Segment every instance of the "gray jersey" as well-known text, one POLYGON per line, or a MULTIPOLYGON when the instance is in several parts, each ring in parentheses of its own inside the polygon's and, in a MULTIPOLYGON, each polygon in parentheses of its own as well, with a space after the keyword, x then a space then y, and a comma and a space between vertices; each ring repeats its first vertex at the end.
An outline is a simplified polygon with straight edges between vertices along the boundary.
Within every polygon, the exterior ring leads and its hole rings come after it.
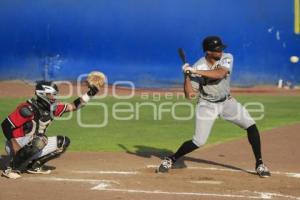
POLYGON ((231 122, 239 126, 244 129, 246 129, 255 124, 255 122, 250 115, 246 109, 238 102, 232 97, 228 97, 230 94, 230 76, 232 72, 233 60, 233 56, 228 53, 223 53, 221 59, 215 63, 212 67, 209 67, 204 56, 196 62, 192 67, 198 70, 210 70, 215 69, 219 67, 223 67, 228 68, 229 72, 226 77, 220 80, 213 80, 208 78, 196 76, 191 76, 191 81, 193 89, 198 91, 201 99, 204 99, 204 101, 200 101, 197 106, 196 117, 196 122, 195 133, 193 137, 193 143, 199 147, 205 144, 207 140, 216 119, 219 117, 226 120, 231 122), (202 88, 199 86, 202 85, 202 88))
POLYGON ((220 60, 215 63, 212 67, 209 67, 205 58, 205 57, 200 58, 192 67, 198 70, 211 70, 216 69, 221 66, 226 68, 230 71, 229 72, 225 78, 216 80, 217 79, 212 79, 203 77, 195 76, 195 75, 191 77, 191 80, 192 86, 195 91, 199 91, 199 95, 201 99, 203 99, 214 102, 225 98, 230 95, 230 76, 232 71, 233 63, 233 56, 229 53, 223 53, 223 54, 220 60))

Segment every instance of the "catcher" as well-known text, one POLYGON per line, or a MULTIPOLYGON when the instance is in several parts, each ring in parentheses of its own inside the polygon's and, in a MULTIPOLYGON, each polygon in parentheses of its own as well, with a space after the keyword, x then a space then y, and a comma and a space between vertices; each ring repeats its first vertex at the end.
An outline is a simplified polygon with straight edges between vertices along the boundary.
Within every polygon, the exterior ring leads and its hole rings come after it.
POLYGON ((21 178, 21 173, 25 172, 35 174, 48 174, 52 171, 44 165, 47 161, 57 158, 64 153, 70 144, 70 139, 66 136, 60 136, 46 137, 46 130, 55 117, 61 117, 63 113, 75 111, 87 104, 91 98, 97 94, 101 86, 104 85, 105 78, 103 74, 99 72, 92 72, 88 77, 89 91, 82 96, 78 98, 71 103, 64 104, 64 103, 57 102, 55 97, 58 93, 58 86, 52 82, 43 81, 37 82, 35 89, 36 98, 32 98, 21 104, 2 122, 2 129, 4 134, 7 139, 5 149, 10 159, 9 166, 3 171, 2 176, 13 179, 21 178))

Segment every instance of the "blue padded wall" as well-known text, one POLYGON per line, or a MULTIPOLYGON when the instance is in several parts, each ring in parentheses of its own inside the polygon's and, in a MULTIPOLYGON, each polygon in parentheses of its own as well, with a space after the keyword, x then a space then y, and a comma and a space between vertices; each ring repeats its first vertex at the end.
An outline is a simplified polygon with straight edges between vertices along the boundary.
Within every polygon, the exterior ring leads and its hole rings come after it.
POLYGON ((74 80, 79 74, 86 73, 92 70, 100 70, 108 75, 110 84, 118 80, 130 80, 140 87, 149 87, 172 86, 182 82, 181 63, 177 53, 177 47, 184 47, 190 63, 194 62, 203 54, 200 46, 202 38, 209 35, 220 35, 228 46, 227 50, 235 56, 233 78, 233 85, 273 84, 280 78, 296 83, 300 83, 300 65, 289 63, 289 57, 293 55, 300 56, 300 37, 293 33, 294 17, 293 1, 283 0, 253 0, 249 1, 233 0, 88 0, 81 1, 73 0, 0 0, 0 79, 42 79, 45 65, 49 66, 48 79, 58 80, 67 79, 74 80))

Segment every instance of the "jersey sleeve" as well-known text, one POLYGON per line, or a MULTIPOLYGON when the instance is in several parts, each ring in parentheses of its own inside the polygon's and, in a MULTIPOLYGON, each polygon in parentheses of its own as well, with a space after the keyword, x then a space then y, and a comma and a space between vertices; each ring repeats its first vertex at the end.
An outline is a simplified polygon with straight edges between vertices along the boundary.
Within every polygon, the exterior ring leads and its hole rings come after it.
POLYGON ((230 53, 226 54, 220 61, 220 64, 218 64, 222 67, 228 68, 227 69, 231 72, 232 71, 233 63, 233 58, 232 54, 228 54, 230 53))
POLYGON ((191 84, 194 91, 198 91, 199 89, 199 82, 196 76, 190 76, 191 84))
POLYGON ((58 104, 55 111, 54 112, 54 116, 56 117, 60 117, 64 114, 65 110, 66 112, 67 104, 62 103, 58 103, 58 104))
MULTIPOLYGON (((198 76, 194 74, 190 75, 191 84, 193 89, 195 92, 199 92, 199 90, 200 86, 198 86, 202 83, 202 79, 204 78, 198 76)), ((193 64, 192 68, 196 69, 197 70, 204 70, 203 63, 203 58, 202 58, 197 61, 197 62, 193 64)))

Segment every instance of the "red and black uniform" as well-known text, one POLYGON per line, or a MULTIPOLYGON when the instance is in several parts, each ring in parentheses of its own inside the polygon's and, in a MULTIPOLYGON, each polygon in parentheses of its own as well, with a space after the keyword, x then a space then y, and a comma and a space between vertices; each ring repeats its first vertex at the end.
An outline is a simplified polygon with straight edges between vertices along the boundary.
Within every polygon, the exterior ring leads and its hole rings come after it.
POLYGON ((29 99, 28 101, 19 105, 1 124, 4 135, 9 140, 12 138, 16 138, 25 136, 27 134, 33 134, 38 133, 39 129, 39 123, 47 121, 51 122, 54 117, 59 117, 66 111, 67 105, 62 103, 57 103, 55 107, 52 112, 41 109, 37 102, 33 99, 29 99))

